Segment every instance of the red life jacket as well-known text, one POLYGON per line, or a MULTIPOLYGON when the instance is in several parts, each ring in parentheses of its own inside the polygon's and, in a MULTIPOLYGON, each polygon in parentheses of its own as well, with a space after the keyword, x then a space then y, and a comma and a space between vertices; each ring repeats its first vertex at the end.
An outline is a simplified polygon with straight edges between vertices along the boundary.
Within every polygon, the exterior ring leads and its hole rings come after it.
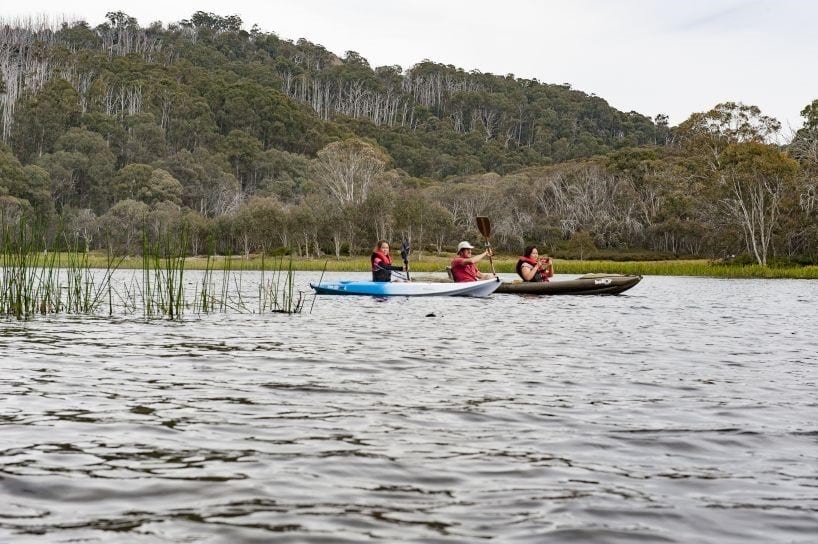
POLYGON ((371 270, 374 272, 382 269, 380 265, 376 265, 375 260, 379 259, 383 265, 391 266, 392 260, 390 255, 386 255, 381 252, 376 250, 372 252, 371 259, 371 270))
POLYGON ((538 261, 529 257, 520 256, 516 264, 516 271, 518 275, 526 281, 522 274, 522 265, 526 263, 534 267, 535 273, 534 277, 527 281, 536 282, 548 281, 547 271, 541 267, 538 261))

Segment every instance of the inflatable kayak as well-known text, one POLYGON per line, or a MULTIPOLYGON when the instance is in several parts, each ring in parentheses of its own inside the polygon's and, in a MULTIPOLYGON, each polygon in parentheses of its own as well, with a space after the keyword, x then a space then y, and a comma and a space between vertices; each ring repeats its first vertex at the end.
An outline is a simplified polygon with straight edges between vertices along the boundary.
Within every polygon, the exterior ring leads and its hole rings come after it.
POLYGON ((635 275, 601 274, 589 274, 573 280, 561 280, 546 282, 526 282, 518 281, 502 283, 495 292, 509 294, 554 295, 612 295, 621 293, 635 286, 643 277, 635 275))
POLYGON ((497 278, 479 281, 460 283, 412 282, 388 282, 354 281, 322 282, 318 284, 309 283, 317 294, 328 295, 355 295, 385 297, 390 296, 461 296, 486 297, 493 293, 500 286, 500 282, 497 278))

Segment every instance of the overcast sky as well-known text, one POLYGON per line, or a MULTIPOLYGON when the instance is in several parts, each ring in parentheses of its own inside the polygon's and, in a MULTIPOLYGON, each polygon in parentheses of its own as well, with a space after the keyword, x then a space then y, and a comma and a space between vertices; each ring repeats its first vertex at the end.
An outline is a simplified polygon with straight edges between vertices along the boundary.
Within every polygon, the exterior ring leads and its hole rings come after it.
POLYGON ((728 100, 759 106, 764 114, 777 118, 786 127, 801 128, 800 111, 818 97, 818 2, 811 0, 513 0, 235 0, 228 2, 212 0, 145 0, 118 5, 110 0, 79 0, 70 2, 51 0, 1 1, 0 16, 5 20, 22 17, 82 18, 93 26, 104 21, 105 12, 120 10, 136 18, 143 27, 157 20, 166 24, 188 18, 197 10, 241 17, 247 30, 255 25, 284 39, 306 38, 341 56, 348 50, 357 51, 374 66, 398 64, 405 69, 424 59, 472 70, 536 79, 546 83, 570 83, 573 88, 598 95, 618 109, 652 116, 665 112, 676 125, 692 114, 728 100))

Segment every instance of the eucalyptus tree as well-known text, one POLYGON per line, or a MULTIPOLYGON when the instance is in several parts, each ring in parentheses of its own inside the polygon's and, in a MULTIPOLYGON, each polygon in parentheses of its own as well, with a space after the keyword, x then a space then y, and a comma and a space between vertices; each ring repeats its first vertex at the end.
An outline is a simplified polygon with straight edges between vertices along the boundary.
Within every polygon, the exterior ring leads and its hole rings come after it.
POLYGON ((797 132, 788 149, 790 153, 800 164, 803 172, 802 184, 798 196, 798 204, 795 209, 796 213, 792 214, 786 218, 788 225, 788 234, 787 245, 790 253, 803 255, 811 262, 818 262, 818 100, 814 100, 801 111, 801 115, 804 119, 804 125, 797 132))
POLYGON ((242 190, 245 190, 255 182, 255 163, 262 153, 262 146, 260 141, 255 137, 241 130, 234 129, 226 137, 221 140, 219 148, 229 161, 232 167, 232 173, 241 183, 242 190))
POLYGON ((81 113, 78 94, 71 84, 63 79, 54 79, 44 84, 39 91, 31 92, 17 103, 11 133, 11 142, 16 155, 22 162, 27 163, 44 154, 52 152, 57 141, 69 128, 77 125, 81 113))
POLYGON ((335 201, 341 207, 352 204, 359 205, 366 199, 369 192, 384 173, 390 159, 382 149, 360 139, 354 138, 331 143, 318 152, 317 157, 310 165, 310 175, 335 201))
POLYGON ((299 256, 309 257, 313 255, 320 256, 321 252, 318 239, 323 211, 320 198, 316 195, 309 195, 296 206, 289 209, 288 220, 291 244, 295 244, 299 256))
POLYGON ((116 203, 104 214, 100 218, 100 232, 104 236, 110 251, 116 254, 133 254, 138 247, 138 243, 142 235, 147 217, 150 208, 147 204, 130 199, 126 199, 116 203))
POLYGON ((780 122, 773 118, 763 114, 757 106, 734 102, 719 103, 709 111, 694 113, 676 129, 676 135, 682 144, 689 152, 699 154, 706 162, 711 172, 717 171, 720 164, 720 154, 728 145, 747 142, 767 143, 776 136, 781 128, 780 122))
POLYGON ((209 250, 208 243, 211 237, 213 230, 212 220, 208 219, 197 212, 185 207, 181 220, 182 227, 187 233, 189 244, 191 254, 195 256, 209 250))
POLYGON ((189 249, 188 233, 183 230, 184 222, 184 213, 178 203, 165 200, 155 201, 151 204, 145 217, 145 229, 150 241, 156 244, 164 251, 170 250, 171 254, 180 253, 187 253, 189 249))
POLYGON ((191 151, 214 140, 217 133, 217 127, 214 114, 204 97, 198 96, 192 85, 178 85, 166 90, 163 94, 161 103, 162 119, 161 127, 165 130, 165 136, 170 152, 177 152, 181 150, 191 151))
POLYGON ((193 151, 182 150, 158 163, 161 168, 169 172, 182 185, 182 203, 206 217, 212 217, 225 214, 235 209, 242 199, 242 192, 238 180, 229 171, 231 167, 225 155, 212 152, 204 148, 198 148, 193 151))
MULTIPOLYGON (((424 221, 423 237, 420 241, 425 240, 427 235, 430 241, 434 244, 435 249, 438 253, 442 252, 446 243, 456 238, 456 228, 451 214, 444 207, 437 203, 432 203, 425 212, 424 221)), ((422 250, 422 244, 418 242, 418 247, 422 250)))
POLYGON ((164 158, 167 154, 167 143, 164 129, 157 124, 153 115, 148 113, 138 113, 125 117, 125 125, 127 129, 127 138, 124 151, 124 163, 148 163, 164 158))
POLYGON ((60 221, 62 225, 64 241, 69 247, 82 248, 86 252, 93 248, 93 244, 100 232, 100 220, 91 208, 65 208, 60 217, 60 221))
POLYGON ((497 216, 497 210, 500 203, 496 187, 501 177, 497 174, 492 173, 462 178, 455 182, 449 182, 443 185, 437 190, 435 197, 442 206, 448 210, 456 227, 464 234, 474 232, 474 218, 479 215, 497 216))
POLYGON ((391 240, 393 228, 393 217, 395 193, 388 187, 377 187, 368 192, 366 199, 358 206, 358 214, 360 221, 358 228, 364 238, 369 238, 373 243, 378 240, 391 240))
POLYGON ((111 193, 116 200, 134 199, 149 204, 153 204, 163 201, 168 201, 177 205, 181 204, 183 189, 181 183, 165 170, 144 164, 129 164, 117 172, 110 184, 111 193))
POLYGON ((801 111, 801 115, 804 119, 804 124, 796 133, 795 137, 789 147, 790 152, 810 173, 818 175, 818 100, 814 100, 801 111))
POLYGON ((741 226, 748 250, 760 265, 766 266, 774 233, 780 223, 783 203, 789 194, 796 190, 795 184, 799 174, 798 163, 774 147, 754 142, 746 142, 730 145, 722 154, 722 173, 723 195, 722 202, 728 214, 741 226))
POLYGON ((35 165, 44 169, 48 174, 50 182, 49 189, 56 209, 59 213, 63 208, 80 204, 76 189, 77 180, 88 167, 88 158, 83 154, 75 152, 58 151, 54 153, 44 155, 37 160, 35 165))
POLYGON ((256 184, 253 188, 257 193, 268 196, 275 195, 283 201, 293 203, 303 195, 304 184, 308 177, 309 157, 272 148, 261 153, 254 165, 255 169, 256 184))
POLYGON ((0 195, 8 195, 19 199, 30 205, 32 210, 37 214, 44 217, 51 215, 54 210, 53 200, 50 188, 50 177, 48 171, 35 165, 22 166, 6 145, 0 143, 0 195))
POLYGON ((98 210, 104 210, 110 204, 106 185, 113 174, 115 166, 115 158, 103 136, 83 128, 71 128, 55 142, 56 156, 62 152, 72 157, 73 169, 73 192, 71 201, 81 207, 92 207, 98 210))
POLYGON ((50 188, 51 182, 50 175, 47 170, 36 165, 31 164, 24 167, 25 179, 26 183, 22 187, 12 188, 11 192, 17 196, 24 198, 30 203, 35 213, 42 217, 49 217, 54 214, 55 210, 54 200, 50 188))
POLYGON ((279 244, 278 240, 282 229, 286 228, 287 216, 281 204, 277 199, 269 197, 260 197, 256 196, 248 199, 235 211, 232 217, 232 222, 235 236, 242 244, 245 258, 249 258, 250 252, 266 252, 279 244))
POLYGON ((404 189, 397 194, 392 214, 396 233, 403 240, 409 241, 412 247, 416 249, 419 259, 426 244, 432 242, 439 248, 452 233, 452 225, 451 216, 448 211, 434 201, 422 189, 404 189))

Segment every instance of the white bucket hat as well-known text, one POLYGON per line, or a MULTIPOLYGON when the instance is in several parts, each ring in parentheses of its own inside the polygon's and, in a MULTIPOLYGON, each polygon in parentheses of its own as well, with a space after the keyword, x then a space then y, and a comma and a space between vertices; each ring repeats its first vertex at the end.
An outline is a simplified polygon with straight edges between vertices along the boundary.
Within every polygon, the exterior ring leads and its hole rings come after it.
POLYGON ((474 249, 474 245, 473 247, 468 241, 462 241, 458 244, 457 249, 458 254, 461 250, 466 249, 474 249))

